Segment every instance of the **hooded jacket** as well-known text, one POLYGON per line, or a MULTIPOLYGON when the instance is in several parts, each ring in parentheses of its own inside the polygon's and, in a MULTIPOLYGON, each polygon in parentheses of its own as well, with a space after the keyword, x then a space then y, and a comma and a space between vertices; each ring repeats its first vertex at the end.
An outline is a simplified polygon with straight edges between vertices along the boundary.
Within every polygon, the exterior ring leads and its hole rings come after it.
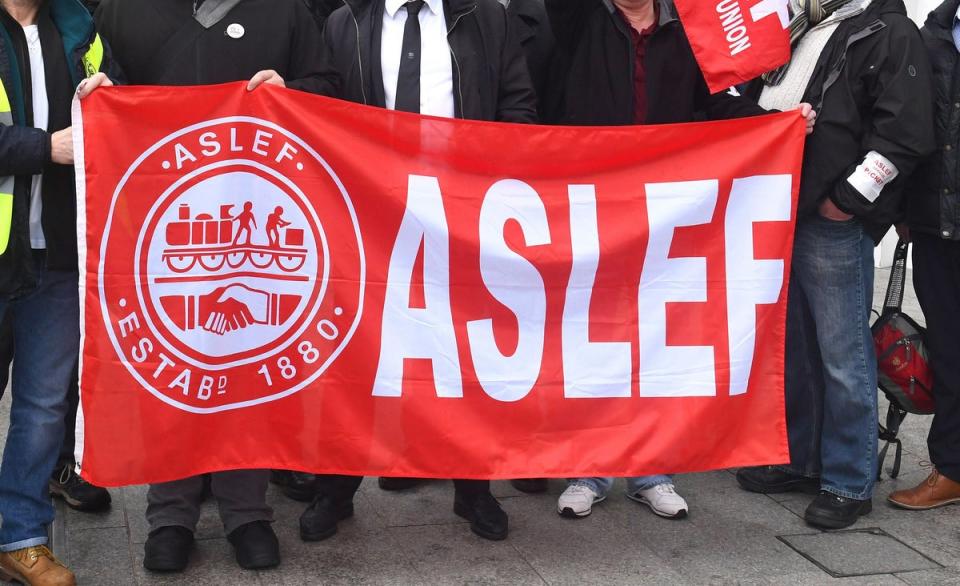
MULTIPOLYGON (((828 197, 843 211, 857 217, 873 240, 877 243, 902 214, 904 187, 920 161, 934 149, 930 66, 919 31, 908 17, 902 0, 872 0, 863 13, 843 21, 835 31, 821 53, 802 100, 813 104, 818 116, 814 133, 807 138, 800 190, 798 217, 816 214, 820 203, 828 197), (878 153, 894 164, 899 174, 876 194, 864 195, 847 180, 864 171, 869 153, 878 153)), ((750 90, 753 95, 758 95, 763 83, 757 81, 750 90)))
MULTIPOLYGON (((557 74, 550 79, 550 88, 541 98, 548 102, 547 109, 560 124, 606 126, 635 124, 634 75, 635 56, 629 26, 611 0, 546 0, 547 11, 556 41, 557 74)), ((723 93, 711 96, 672 2, 668 0, 657 0, 659 8, 659 24, 647 42, 645 62, 648 111, 645 124, 657 124, 690 122, 698 118, 723 119, 762 114, 766 112, 752 102, 723 93)))
POLYGON ((32 176, 43 174, 41 220, 46 246, 46 269, 77 271, 76 188, 72 167, 53 164, 51 160, 51 134, 70 125, 69 111, 74 89, 83 79, 97 72, 104 72, 117 81, 120 72, 114 67, 107 44, 96 33, 91 15, 79 0, 47 0, 42 5, 38 21, 44 53, 56 51, 55 43, 59 44, 64 57, 48 64, 45 80, 31 80, 27 43, 22 27, 0 8, 0 168, 0 297, 11 298, 28 293, 36 286, 38 277, 30 240, 29 218, 32 176), (33 128, 32 87, 36 83, 45 83, 50 104, 50 131, 33 128))
MULTIPOLYGON (((455 114, 459 119, 529 123, 537 121, 537 102, 524 56, 504 8, 495 0, 444 0, 444 13, 447 25, 453 75, 455 114)), ((385 108, 385 101, 380 62, 382 21, 385 0, 345 0, 345 5, 334 12, 326 22, 323 37, 331 64, 341 77, 340 97, 349 101, 385 108)))
POLYGON ((950 0, 940 5, 928 18, 921 32, 932 67, 935 103, 935 142, 937 149, 915 172, 907 188, 908 222, 912 230, 952 240, 960 240, 960 54, 954 42, 952 32, 960 0, 950 0))

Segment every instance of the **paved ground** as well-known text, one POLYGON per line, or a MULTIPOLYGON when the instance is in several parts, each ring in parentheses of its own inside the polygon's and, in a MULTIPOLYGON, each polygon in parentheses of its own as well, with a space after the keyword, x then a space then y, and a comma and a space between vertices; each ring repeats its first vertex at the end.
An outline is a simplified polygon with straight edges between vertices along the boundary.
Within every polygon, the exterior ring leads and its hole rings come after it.
MULTIPOLYGON (((82 584, 291 584, 667 584, 802 584, 897 585, 960 584, 960 507, 917 513, 898 512, 883 502, 890 491, 917 483, 926 476, 924 440, 928 418, 909 418, 903 433, 906 451, 901 479, 880 484, 874 513, 849 532, 821 533, 807 527, 800 518, 810 496, 756 496, 739 490, 731 472, 723 471, 679 477, 676 484, 691 504, 691 517, 682 521, 661 520, 616 492, 587 519, 572 521, 557 517, 554 503, 564 484, 554 481, 549 494, 533 496, 517 493, 506 482, 495 483, 495 492, 512 518, 510 540, 496 544, 476 538, 451 511, 453 487, 439 481, 402 495, 384 493, 368 480, 358 496, 356 518, 343 523, 337 537, 319 544, 303 544, 297 536, 297 519, 303 507, 271 491, 284 558, 281 568, 266 572, 246 572, 236 567, 212 503, 207 505, 198 531, 199 545, 189 570, 183 575, 168 578, 149 575, 141 567, 142 545, 146 537, 143 486, 114 491, 114 508, 105 515, 85 515, 62 509, 55 533, 55 548, 76 571, 82 584)), ((8 400, 0 404, 0 426, 5 426, 8 400)), ((907 300, 908 313, 919 316, 912 295, 907 300)), ((885 286, 886 273, 880 273, 878 290, 885 286)))

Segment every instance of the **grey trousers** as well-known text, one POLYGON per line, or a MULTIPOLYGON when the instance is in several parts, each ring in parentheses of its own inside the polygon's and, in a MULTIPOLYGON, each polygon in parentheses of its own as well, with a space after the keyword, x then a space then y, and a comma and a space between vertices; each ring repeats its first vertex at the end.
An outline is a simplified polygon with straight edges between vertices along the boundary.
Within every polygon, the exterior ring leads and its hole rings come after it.
MULTIPOLYGON (((228 534, 240 526, 257 521, 273 522, 273 509, 266 504, 266 495, 270 474, 269 470, 239 470, 211 473, 211 491, 218 504, 220 517, 228 534)), ((162 527, 179 526, 194 532, 200 516, 203 488, 203 477, 196 476, 170 482, 151 485, 148 490, 146 517, 151 532, 162 527)))

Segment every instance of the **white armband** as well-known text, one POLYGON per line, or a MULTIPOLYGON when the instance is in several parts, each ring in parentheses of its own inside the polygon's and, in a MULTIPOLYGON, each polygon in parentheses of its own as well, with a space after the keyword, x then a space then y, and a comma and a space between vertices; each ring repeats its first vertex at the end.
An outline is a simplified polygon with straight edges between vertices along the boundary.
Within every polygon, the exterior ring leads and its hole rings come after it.
POLYGON ((847 182, 871 203, 875 202, 884 187, 889 183, 895 180, 899 173, 895 165, 888 159, 876 151, 870 151, 863 161, 847 179, 847 182))

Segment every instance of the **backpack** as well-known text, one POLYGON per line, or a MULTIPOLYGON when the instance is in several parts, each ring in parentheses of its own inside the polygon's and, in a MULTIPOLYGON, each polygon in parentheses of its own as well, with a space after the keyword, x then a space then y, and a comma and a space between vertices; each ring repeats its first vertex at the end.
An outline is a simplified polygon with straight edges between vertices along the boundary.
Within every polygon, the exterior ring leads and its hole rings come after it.
POLYGON ((879 424, 879 439, 886 442, 879 455, 878 480, 882 475, 882 467, 891 444, 896 446, 894 463, 889 476, 896 479, 899 474, 902 454, 902 444, 898 436, 900 426, 908 413, 926 415, 934 413, 934 402, 932 393, 933 375, 924 341, 925 329, 914 320, 902 312, 902 301, 906 284, 907 260, 909 244, 901 239, 898 243, 882 312, 871 327, 878 364, 878 386, 890 403, 885 422, 879 424))

